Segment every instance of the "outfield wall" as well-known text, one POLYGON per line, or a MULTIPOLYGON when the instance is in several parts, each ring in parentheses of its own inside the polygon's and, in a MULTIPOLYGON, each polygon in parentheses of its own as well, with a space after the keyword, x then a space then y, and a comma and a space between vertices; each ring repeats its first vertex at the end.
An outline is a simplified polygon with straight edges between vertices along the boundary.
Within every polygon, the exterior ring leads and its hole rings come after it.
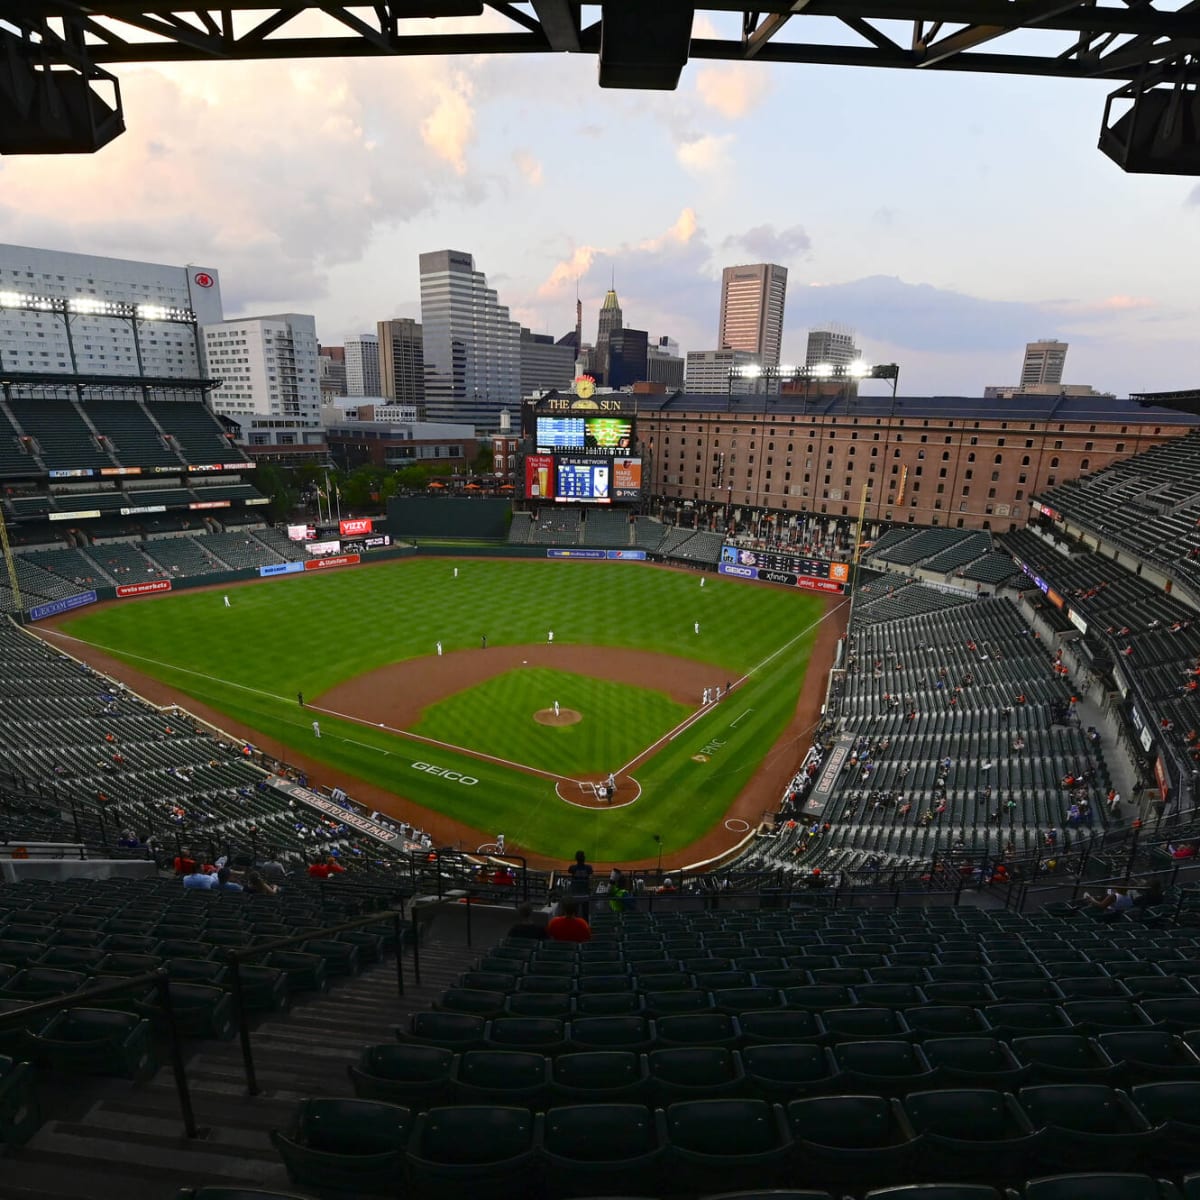
POLYGON ((511 500, 488 497, 473 498, 463 497, 403 496, 388 500, 388 527, 393 536, 406 538, 417 537, 456 538, 506 538, 511 518, 511 500))

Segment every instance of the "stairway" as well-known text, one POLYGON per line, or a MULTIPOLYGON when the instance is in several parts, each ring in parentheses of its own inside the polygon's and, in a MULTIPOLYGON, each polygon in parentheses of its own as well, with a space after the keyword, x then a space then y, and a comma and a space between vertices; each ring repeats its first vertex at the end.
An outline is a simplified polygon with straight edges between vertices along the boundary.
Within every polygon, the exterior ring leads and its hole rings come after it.
POLYGON ((199 1138, 184 1137, 172 1072, 163 1066, 147 1085, 104 1079, 58 1079, 39 1089, 47 1120, 25 1147, 5 1154, 0 1175, 0 1200, 133 1200, 172 1200, 178 1187, 210 1184, 306 1194, 291 1184, 268 1138, 270 1129, 287 1126, 298 1101, 312 1095, 352 1096, 346 1069, 365 1044, 393 1041, 395 1026, 407 1026, 409 1013, 423 1010, 469 966, 479 951, 431 941, 421 947, 422 987, 413 985, 411 954, 405 954, 406 994, 397 995, 395 960, 390 956, 355 978, 336 982, 332 991, 258 1023, 251 1036, 260 1095, 247 1096, 239 1041, 190 1043, 187 1070, 199 1138))

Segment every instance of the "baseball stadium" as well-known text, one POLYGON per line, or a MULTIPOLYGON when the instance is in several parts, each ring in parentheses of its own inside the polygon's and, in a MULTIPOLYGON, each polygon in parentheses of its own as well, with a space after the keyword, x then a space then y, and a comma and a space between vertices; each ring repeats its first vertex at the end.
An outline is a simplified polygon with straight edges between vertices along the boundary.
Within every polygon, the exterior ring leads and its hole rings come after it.
MULTIPOLYGON (((0 1200, 325 1200, 359 1198, 530 1200, 1200 1200, 1200 390, 1115 395, 1054 383, 982 398, 901 394, 898 363, 731 368, 715 392, 649 380, 598 390, 591 375, 529 393, 481 436, 317 432, 287 441, 213 403, 239 352, 201 351, 217 268, 185 266, 175 300, 102 298, 26 270, 0 296, 0 1200), (85 328, 129 350, 113 369, 83 366, 74 343, 85 328), (57 372, 12 356, 45 327, 68 348, 57 372)), ((1108 79, 1101 150, 1129 172, 1197 174, 1196 19, 1191 3, 772 3, 741 12, 741 41, 711 36, 694 5, 545 1, 364 6, 247 3, 181 14, 169 5, 27 1, 0 15, 0 153, 96 152, 125 129, 114 63, 385 55, 597 54, 603 87, 672 91, 690 58, 1108 79), (335 24, 338 37, 297 34, 305 9, 335 24), (813 23, 828 43, 776 36, 813 23)), ((617 359, 642 332, 611 326, 617 359)))

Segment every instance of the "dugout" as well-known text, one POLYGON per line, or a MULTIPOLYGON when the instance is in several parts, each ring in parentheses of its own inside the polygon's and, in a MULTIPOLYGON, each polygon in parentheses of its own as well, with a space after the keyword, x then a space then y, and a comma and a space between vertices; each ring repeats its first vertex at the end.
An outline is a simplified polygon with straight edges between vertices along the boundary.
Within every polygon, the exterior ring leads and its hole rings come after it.
POLYGON ((512 504, 507 498, 451 496, 406 496, 391 498, 388 503, 388 527, 395 538, 448 538, 503 539, 507 536, 512 504))

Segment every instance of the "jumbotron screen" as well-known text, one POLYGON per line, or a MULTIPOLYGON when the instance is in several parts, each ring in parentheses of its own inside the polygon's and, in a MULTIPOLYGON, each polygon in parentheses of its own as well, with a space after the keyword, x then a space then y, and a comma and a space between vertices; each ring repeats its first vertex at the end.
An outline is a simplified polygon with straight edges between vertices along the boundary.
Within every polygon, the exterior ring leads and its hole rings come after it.
POLYGON ((849 578, 849 564, 843 561, 833 561, 796 555, 783 552, 760 550, 727 544, 722 547, 721 562, 777 572, 784 572, 816 579, 832 579, 845 583, 849 578))
POLYGON ((527 499, 603 504, 640 500, 642 492, 642 460, 638 458, 604 458, 574 455, 532 454, 525 458, 525 495, 527 499))
POLYGON ((535 440, 538 451, 545 452, 561 451, 570 453, 619 454, 633 448, 634 426, 630 417, 576 416, 551 417, 539 415, 536 420, 535 440))

